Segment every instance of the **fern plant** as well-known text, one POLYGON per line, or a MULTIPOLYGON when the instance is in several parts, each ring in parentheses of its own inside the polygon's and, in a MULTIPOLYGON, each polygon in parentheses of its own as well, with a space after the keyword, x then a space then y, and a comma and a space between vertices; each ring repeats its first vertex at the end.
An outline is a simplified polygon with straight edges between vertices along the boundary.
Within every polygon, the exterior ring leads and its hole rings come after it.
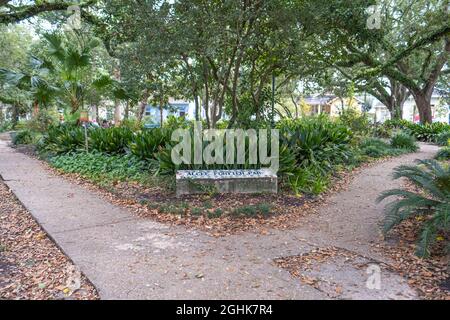
POLYGON ((450 230, 450 169, 448 165, 441 165, 437 160, 423 160, 418 162, 418 166, 404 165, 397 167, 394 171, 394 179, 405 178, 421 189, 419 193, 401 189, 396 189, 385 191, 378 197, 377 201, 379 202, 392 196, 399 197, 385 207, 384 232, 386 233, 401 222, 411 217, 418 216, 423 219, 423 225, 417 249, 417 255, 423 257, 429 256, 431 245, 435 242, 438 235, 443 234, 447 234, 450 230))

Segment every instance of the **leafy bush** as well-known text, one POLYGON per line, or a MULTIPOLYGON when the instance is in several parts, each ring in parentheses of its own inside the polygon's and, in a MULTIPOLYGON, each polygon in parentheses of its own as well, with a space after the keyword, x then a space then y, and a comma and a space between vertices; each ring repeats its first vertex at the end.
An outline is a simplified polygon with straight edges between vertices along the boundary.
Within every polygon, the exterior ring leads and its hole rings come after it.
POLYGON ((21 130, 13 135, 12 139, 12 143, 15 145, 30 144, 33 142, 33 136, 31 131, 29 130, 21 130))
POLYGON ((439 150, 435 157, 435 159, 444 161, 449 160, 450 160, 450 146, 446 146, 448 147, 443 147, 443 148, 439 150))
POLYGON ((151 160, 155 159, 156 155, 155 155, 161 147, 165 146, 170 140, 171 135, 169 130, 158 128, 148 129, 142 131, 136 135, 130 145, 130 150, 132 154, 143 160, 151 160))
POLYGON ((347 108, 342 111, 339 117, 339 121, 343 124, 350 128, 353 132, 358 134, 363 135, 367 134, 370 130, 370 125, 368 117, 366 113, 363 113, 353 108, 347 108))
POLYGON ((92 153, 81 152, 79 153, 70 153, 63 155, 55 156, 50 158, 50 163, 55 167, 69 173, 78 173, 86 177, 96 181, 115 181, 136 180, 136 181, 144 179, 148 174, 149 169, 148 164, 131 155, 108 155, 96 152, 92 153))
POLYGON ((393 130, 387 126, 386 126, 383 124, 374 124, 371 128, 371 135, 375 136, 373 137, 386 138, 391 138, 391 137, 393 134, 393 130))
POLYGON ((448 124, 440 123, 431 123, 433 124, 428 124, 422 125, 418 124, 410 125, 408 128, 412 135, 414 135, 419 141, 434 142, 436 141, 438 136, 442 133, 448 131, 450 131, 450 127, 448 124))
POLYGON ((1 122, 0 123, 0 133, 8 131, 13 129, 13 122, 11 121, 3 121, 1 122))
POLYGON ((390 155, 392 150, 389 144, 380 139, 376 138, 365 138, 360 144, 360 148, 362 153, 370 157, 377 158, 390 155))
POLYGON ((331 171, 335 165, 345 163, 352 158, 353 153, 352 142, 353 135, 351 131, 347 126, 332 121, 327 117, 322 116, 292 120, 284 120, 278 126, 280 129, 280 135, 281 143, 287 145, 295 155, 297 166, 305 168, 312 166, 325 173, 331 171))
POLYGON ((414 125, 413 123, 407 120, 403 119, 389 119, 391 120, 386 120, 383 124, 385 127, 393 129, 405 129, 409 127, 410 125, 414 125))
POLYGON ((115 127, 111 128, 98 128, 89 130, 89 147, 94 150, 110 154, 115 154, 126 153, 132 140, 134 135, 132 130, 127 127, 115 127))
POLYGON ((169 130, 172 131, 178 129, 186 129, 191 127, 191 122, 184 117, 176 117, 173 115, 169 115, 165 121, 163 125, 164 128, 169 130))
POLYGON ((418 151, 419 147, 414 137, 404 132, 397 132, 391 139, 391 146, 394 148, 402 149, 414 152, 414 151, 418 151))
POLYGON ((360 152, 366 156, 374 158, 377 158, 389 156, 397 156, 411 151, 412 150, 401 148, 395 148, 383 140, 378 138, 365 138, 360 144, 360 152))
POLYGON ((437 122, 430 124, 415 124, 406 120, 388 120, 383 124, 388 128, 392 128, 401 129, 408 132, 416 138, 417 140, 427 142, 435 142, 441 133, 450 131, 450 125, 443 123, 437 122))
POLYGON ((378 202, 392 196, 400 198, 388 204, 385 208, 386 216, 384 222, 384 232, 387 232, 404 220, 417 215, 422 221, 423 226, 417 252, 418 256, 427 257, 430 253, 430 248, 435 241, 438 235, 448 234, 450 230, 450 167, 441 165, 435 160, 418 161, 419 166, 413 166, 403 165, 396 168, 394 174, 394 179, 405 178, 421 189, 421 192, 416 192, 400 189, 395 189, 384 192, 377 198, 378 202))
MULTIPOLYGON (((165 146, 160 148, 160 150, 156 153, 150 152, 149 157, 153 154, 155 158, 154 162, 156 162, 158 166, 157 174, 162 175, 172 175, 177 170, 216 170, 239 169, 257 169, 262 166, 259 164, 251 164, 248 162, 249 146, 248 136, 246 137, 245 150, 246 158, 247 162, 243 164, 237 164, 237 160, 232 164, 208 164, 204 163, 200 164, 185 164, 175 165, 172 160, 171 155, 172 149, 176 143, 172 142, 168 138, 165 146)), ((282 172, 284 173, 288 170, 292 170, 292 161, 296 161, 286 146, 280 145, 279 156, 280 154, 280 167, 282 172)), ((191 159, 194 159, 194 139, 191 139, 191 159)), ((202 151, 210 143, 204 139, 202 147, 202 151)), ((191 137, 193 136, 193 132, 191 132, 191 137)), ((237 156, 235 152, 235 161, 237 156)), ((270 150, 268 150, 268 151, 270 155, 270 150)), ((269 147, 270 149, 270 142, 269 147)))
POLYGON ((303 168, 298 168, 296 172, 288 177, 287 182, 289 186, 294 193, 299 194, 303 192, 315 194, 319 194, 325 191, 330 181, 329 174, 325 175, 315 167, 307 167, 303 168))
POLYGON ((286 147, 288 151, 283 154, 280 151, 280 163, 285 163, 286 168, 283 173, 286 178, 287 185, 296 193, 305 192, 311 192, 315 194, 323 192, 327 187, 330 181, 330 177, 339 167, 346 166, 351 166, 359 162, 358 153, 353 144, 353 135, 350 129, 340 121, 335 122, 325 116, 319 116, 292 120, 292 119, 280 121, 277 126, 280 130, 280 135, 281 145, 286 147))
POLYGON ((54 126, 50 126, 39 143, 38 144, 38 149, 42 152, 48 152, 52 154, 60 154, 84 150, 85 146, 85 136, 83 128, 68 124, 64 124, 62 125, 54 126))
POLYGON ((44 109, 40 109, 37 115, 32 118, 27 124, 27 126, 31 131, 35 132, 39 132, 43 133, 47 131, 51 125, 54 125, 58 120, 58 116, 56 112, 52 112, 44 109))
POLYGON ((124 127, 128 128, 133 131, 138 131, 142 129, 143 127, 141 122, 137 120, 131 119, 124 119, 121 123, 120 127, 124 127))
POLYGON ((450 131, 446 131, 444 132, 443 132, 438 135, 437 134, 436 141, 435 141, 438 145, 442 146, 446 146, 450 145, 450 131))

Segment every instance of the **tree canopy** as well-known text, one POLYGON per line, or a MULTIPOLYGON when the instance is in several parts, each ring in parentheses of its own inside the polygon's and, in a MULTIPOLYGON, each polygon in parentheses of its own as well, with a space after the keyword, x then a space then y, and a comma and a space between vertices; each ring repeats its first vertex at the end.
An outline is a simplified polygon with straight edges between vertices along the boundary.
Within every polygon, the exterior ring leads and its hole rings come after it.
MULTIPOLYGON (((133 0, 125 2, 116 0, 85 0, 78 4, 81 9, 82 30, 65 30, 62 39, 68 39, 67 48, 51 41, 45 29, 35 31, 40 42, 53 45, 53 49, 43 51, 41 57, 52 61, 56 66, 51 75, 52 84, 70 93, 65 103, 74 111, 85 104, 97 105, 102 97, 116 101, 116 109, 119 114, 118 99, 126 101, 127 107, 134 106, 138 119, 142 118, 144 106, 150 102, 163 108, 168 105, 169 97, 195 101, 195 118, 205 120, 210 127, 215 127, 226 115, 229 126, 252 121, 266 121, 273 117, 271 103, 275 98, 279 116, 299 115, 299 103, 303 94, 299 88, 300 84, 311 83, 322 91, 344 95, 351 91, 370 94, 384 104, 394 117, 401 117, 402 105, 410 95, 415 99, 422 122, 431 122, 431 96, 437 84, 442 83, 448 73, 447 61, 450 49, 448 15, 448 0, 380 0, 345 0, 220 0, 133 0), (101 89, 94 86, 98 77, 115 81, 101 89), (89 46, 97 39, 101 41, 96 48, 89 46), (275 82, 273 98, 271 85, 275 82)), ((67 22, 67 8, 77 4, 70 1, 0 1, 0 23, 2 28, 11 28, 11 24, 30 19, 45 19, 55 29, 67 22)), ((13 54, 19 60, 0 66, 6 70, 19 72, 29 59, 30 50, 26 48, 13 54)), ((13 50, 17 40, 10 36, 0 40, 12 43, 9 50, 13 50)), ((20 35, 27 43, 32 40, 20 35)))

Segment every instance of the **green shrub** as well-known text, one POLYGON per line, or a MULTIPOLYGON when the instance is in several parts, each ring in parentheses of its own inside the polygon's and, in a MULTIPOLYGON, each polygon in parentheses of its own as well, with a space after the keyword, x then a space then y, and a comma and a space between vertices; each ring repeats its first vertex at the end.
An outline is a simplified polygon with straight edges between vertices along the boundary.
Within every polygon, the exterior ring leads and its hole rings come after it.
POLYGON ((36 132, 45 133, 49 128, 51 126, 57 123, 58 123, 58 115, 56 111, 52 112, 48 110, 42 109, 40 109, 37 115, 32 118, 27 124, 27 126, 31 131, 36 132))
POLYGON ((435 159, 444 161, 449 160, 450 160, 450 146, 446 146, 448 147, 444 147, 439 150, 435 157, 435 159))
POLYGON ((362 151, 364 155, 374 158, 379 158, 387 155, 388 153, 388 151, 379 147, 372 145, 366 147, 361 150, 362 151))
POLYGON ((29 130, 21 130, 14 134, 12 138, 12 142, 14 145, 18 145, 31 144, 33 141, 33 135, 31 131, 29 130))
POLYGON ((408 151, 404 149, 397 149, 392 147, 387 143, 381 139, 375 138, 366 138, 360 143, 360 147, 361 153, 365 155, 373 158, 377 158, 389 156, 394 156, 399 155, 408 151))
POLYGON ((393 119, 391 120, 386 120, 383 124, 385 127, 393 129, 401 129, 403 130, 414 124, 411 122, 407 120, 403 119, 393 119))
POLYGON ((132 154, 143 160, 152 160, 156 158, 156 153, 170 141, 171 133, 169 130, 158 128, 148 129, 142 131, 134 136, 133 140, 130 145, 130 150, 132 154))
POLYGON ((353 155, 352 141, 353 135, 351 131, 347 126, 334 122, 327 117, 321 116, 299 119, 281 121, 278 125, 280 132, 281 143, 286 145, 294 153, 296 160, 296 166, 300 168, 315 167, 324 174, 333 170, 335 165, 348 163, 352 159, 353 155))
POLYGON ((13 122, 11 121, 0 121, 0 133, 12 130, 13 128, 13 122))
POLYGON ((315 167, 307 167, 305 168, 298 168, 296 172, 292 175, 288 177, 287 181, 290 188, 293 192, 297 194, 306 193, 319 194, 326 190, 329 184, 331 175, 329 174, 324 175, 321 170, 319 170, 315 167))
POLYGON ((416 192, 400 189, 394 189, 382 193, 377 200, 379 202, 391 196, 398 198, 385 207, 386 216, 384 222, 384 232, 387 232, 404 220, 416 216, 420 217, 423 225, 419 243, 418 244, 417 254, 422 257, 429 256, 431 247, 436 240, 438 235, 447 234, 450 232, 450 167, 442 165, 438 162, 434 160, 417 161, 419 165, 415 166, 402 165, 396 168, 394 172, 394 179, 405 178, 421 189, 421 192, 416 192))
POLYGON ((132 130, 127 127, 115 127, 111 128, 101 128, 91 129, 88 131, 89 139, 89 149, 110 154, 117 154, 126 153, 132 140, 134 135, 132 130))
POLYGON ((437 134, 436 141, 435 141, 438 145, 443 146, 449 146, 450 144, 450 131, 446 131, 444 132, 443 132, 438 135, 437 134))
POLYGON ((169 115, 163 124, 163 128, 168 129, 166 130, 172 131, 178 129, 186 129, 191 127, 191 122, 184 117, 176 117, 173 115, 169 115))
POLYGON ((435 142, 440 134, 447 131, 450 131, 450 126, 446 124, 442 123, 434 123, 422 125, 418 124, 410 125, 408 128, 411 134, 416 137, 416 139, 420 141, 431 142, 435 142))
POLYGON ((84 150, 85 146, 85 134, 83 128, 68 124, 61 125, 55 126, 50 126, 45 134, 38 144, 38 149, 42 152, 48 152, 52 154, 61 154, 83 150, 84 150))
POLYGON ((397 132, 391 139, 391 146, 394 148, 402 149, 414 152, 414 151, 418 151, 419 147, 414 137, 404 132, 397 132))
POLYGON ((393 134, 393 130, 387 126, 386 126, 383 124, 376 124, 371 127, 371 133, 374 137, 383 138, 391 138, 391 137, 393 134))
MULTIPOLYGON (((261 164, 251 164, 247 162, 244 164, 237 164, 237 160, 232 164, 208 164, 204 163, 200 164, 187 164, 183 163, 179 165, 175 165, 172 160, 171 155, 172 149, 176 143, 169 141, 167 141, 164 147, 160 146, 159 151, 154 153, 152 149, 148 156, 154 155, 155 160, 154 161, 158 166, 157 174, 162 175, 173 175, 176 170, 216 170, 239 169, 256 169, 261 168, 261 164)), ((281 170, 290 170, 289 167, 292 167, 292 161, 295 161, 293 156, 287 148, 280 145, 280 166, 281 170)), ((194 139, 191 139, 191 159, 194 159, 194 139)), ((247 136, 245 146, 245 154, 249 155, 249 144, 247 136)), ((210 143, 204 139, 202 147, 202 151, 210 143)), ((238 154, 235 152, 235 161, 238 154)), ((144 151, 149 149, 147 148, 143 148, 144 151)), ((191 132, 191 138, 193 135, 192 130, 191 132)))
POLYGON ((131 119, 124 119, 121 123, 120 127, 124 127, 129 129, 134 132, 137 131, 141 130, 143 127, 141 122, 137 120, 131 119))
POLYGON ((365 148, 369 146, 373 146, 377 147, 381 149, 389 149, 390 147, 390 145, 382 139, 377 138, 373 137, 363 139, 360 143, 360 148, 365 148))
POLYGON ((391 128, 400 129, 408 132, 416 138, 417 140, 427 142, 436 142, 437 138, 441 133, 450 131, 450 125, 443 123, 437 122, 430 124, 417 124, 410 122, 406 120, 387 120, 384 124, 387 128, 391 128))
POLYGON ((128 181, 126 180, 142 181, 148 175, 149 169, 148 164, 131 155, 109 155, 95 152, 91 153, 82 152, 80 153, 72 153, 51 157, 50 162, 54 167, 69 173, 77 173, 96 181, 128 181))
POLYGON ((347 108, 339 115, 339 121, 343 124, 350 128, 353 132, 362 135, 366 135, 370 130, 370 125, 368 117, 366 113, 362 113, 354 108, 347 108))

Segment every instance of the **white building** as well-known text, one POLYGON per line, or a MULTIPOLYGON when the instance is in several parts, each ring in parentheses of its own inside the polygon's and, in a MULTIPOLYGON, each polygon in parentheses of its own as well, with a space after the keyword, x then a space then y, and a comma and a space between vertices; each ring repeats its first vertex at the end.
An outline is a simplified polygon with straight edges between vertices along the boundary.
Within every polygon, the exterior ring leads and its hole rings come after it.
MULTIPOLYGON (((434 92, 431 99, 431 106, 432 110, 433 122, 441 122, 450 123, 450 106, 446 105, 443 99, 441 99, 441 96, 434 92)), ((382 103, 375 99, 371 109, 367 112, 373 117, 376 122, 384 122, 391 118, 390 113, 386 107, 382 103)), ((419 118, 419 114, 414 100, 411 95, 404 104, 403 107, 403 119, 418 123, 420 119, 419 118)))
MULTIPOLYGON (((195 119, 195 106, 194 102, 184 101, 186 100, 181 100, 169 99, 168 106, 163 108, 163 121, 166 120, 169 115, 172 115, 176 117, 180 117, 184 116, 185 118, 190 120, 195 119)), ((144 112, 144 117, 147 122, 156 124, 160 124, 161 114, 160 107, 158 106, 147 105, 144 112)))

